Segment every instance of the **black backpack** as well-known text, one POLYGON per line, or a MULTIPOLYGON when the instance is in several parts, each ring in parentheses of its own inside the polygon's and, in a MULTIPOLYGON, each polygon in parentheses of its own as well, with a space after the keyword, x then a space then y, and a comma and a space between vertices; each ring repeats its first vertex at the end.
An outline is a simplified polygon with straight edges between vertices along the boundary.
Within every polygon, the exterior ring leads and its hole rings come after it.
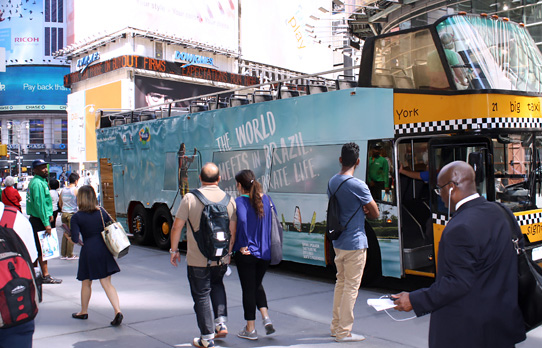
POLYGON ((230 221, 227 208, 231 198, 228 194, 219 202, 210 202, 198 189, 190 191, 204 206, 200 220, 199 230, 195 231, 190 221, 188 221, 193 232, 194 237, 198 245, 200 251, 208 260, 208 265, 213 261, 219 261, 228 254, 231 235, 229 228, 230 221))
POLYGON ((39 295, 34 270, 31 259, 24 243, 13 229, 5 226, 0 225, 0 328, 7 328, 25 323, 34 319, 38 312, 39 295))
MULTIPOLYGON (((350 177, 341 182, 341 183, 335 191, 330 197, 328 203, 326 225, 326 235, 329 240, 335 240, 339 238, 341 234, 347 227, 349 223, 352 219, 357 213, 361 207, 361 203, 358 208, 350 218, 344 227, 342 225, 340 221, 340 209, 338 201, 336 194, 343 184, 354 177, 350 177)), ((328 182, 328 192, 331 193, 330 187, 328 182)))

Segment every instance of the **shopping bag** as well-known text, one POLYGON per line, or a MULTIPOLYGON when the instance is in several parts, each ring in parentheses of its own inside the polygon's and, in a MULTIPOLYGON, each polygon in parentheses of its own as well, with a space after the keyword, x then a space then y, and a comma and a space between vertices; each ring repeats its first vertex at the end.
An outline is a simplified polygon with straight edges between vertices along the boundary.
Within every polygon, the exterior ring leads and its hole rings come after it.
POLYGON ((103 219, 102 213, 100 208, 100 213, 104 229, 101 233, 105 243, 108 249, 115 258, 120 258, 126 255, 129 251, 130 243, 126 233, 124 229, 120 223, 113 220, 109 214, 108 214, 113 222, 106 226, 103 219))
POLYGON ((47 260, 60 257, 60 251, 58 238, 56 228, 52 228, 50 236, 44 231, 39 231, 38 234, 39 239, 42 251, 42 256, 44 261, 47 260))

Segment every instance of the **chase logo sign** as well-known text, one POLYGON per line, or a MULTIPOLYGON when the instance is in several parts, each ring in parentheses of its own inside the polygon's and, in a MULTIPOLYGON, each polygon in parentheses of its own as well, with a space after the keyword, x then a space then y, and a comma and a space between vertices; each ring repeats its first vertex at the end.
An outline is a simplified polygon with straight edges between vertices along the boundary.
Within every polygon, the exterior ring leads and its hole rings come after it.
POLYGON ((150 129, 148 127, 145 127, 141 128, 138 134, 139 134, 139 139, 142 144, 145 145, 149 142, 151 137, 150 133, 150 129))
POLYGON ((95 53, 86 56, 82 58, 77 60, 76 69, 81 69, 79 73, 83 74, 86 68, 92 63, 99 60, 100 58, 99 52, 95 52, 95 53))
POLYGON ((174 60, 179 60, 187 63, 180 67, 185 68, 192 65, 202 65, 209 66, 213 68, 215 68, 213 58, 198 55, 185 52, 182 52, 176 51, 174 55, 174 60))

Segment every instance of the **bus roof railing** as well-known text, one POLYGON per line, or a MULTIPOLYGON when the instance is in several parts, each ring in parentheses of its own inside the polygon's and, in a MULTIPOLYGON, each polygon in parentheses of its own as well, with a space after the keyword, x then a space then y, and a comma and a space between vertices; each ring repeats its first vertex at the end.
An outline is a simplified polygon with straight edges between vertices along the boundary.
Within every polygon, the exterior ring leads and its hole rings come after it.
POLYGON ((327 90, 352 88, 357 86, 357 79, 349 79, 341 74, 337 79, 326 78, 322 76, 350 70, 359 71, 360 65, 344 68, 340 68, 313 74, 307 74, 248 86, 244 86, 198 96, 180 99, 155 105, 129 110, 122 110, 116 113, 105 113, 99 108, 95 114, 100 118, 97 122, 98 128, 105 128, 113 126, 159 118, 182 115, 224 107, 224 103, 230 107, 271 100, 308 94, 312 80, 327 85, 327 90), (197 103, 204 100, 207 106, 206 110, 204 106, 192 107, 193 102, 197 103), (301 84, 292 84, 295 79, 305 82, 301 84), (247 92, 242 94, 237 92, 247 92), (209 105, 214 102, 214 106, 209 105), (336 86, 331 88, 329 86, 336 86))

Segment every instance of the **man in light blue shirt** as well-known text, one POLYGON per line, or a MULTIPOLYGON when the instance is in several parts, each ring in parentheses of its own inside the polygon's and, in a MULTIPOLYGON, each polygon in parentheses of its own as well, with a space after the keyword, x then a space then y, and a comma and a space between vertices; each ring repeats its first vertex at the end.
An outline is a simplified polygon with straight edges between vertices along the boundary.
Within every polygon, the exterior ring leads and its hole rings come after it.
POLYGON ((334 192, 339 204, 341 225, 345 225, 350 220, 346 228, 341 234, 339 238, 333 241, 334 250, 336 255, 334 260, 337 270, 333 306, 333 318, 331 324, 331 334, 337 342, 348 342, 365 340, 364 336, 352 333, 354 318, 353 311, 362 277, 367 255, 368 244, 365 232, 365 216, 374 219, 379 217, 379 209, 372 197, 369 189, 365 182, 356 178, 347 181, 337 190, 342 182, 353 176, 355 170, 359 165, 359 146, 352 142, 343 145, 339 161, 341 165, 341 171, 330 179, 328 197, 334 192))

